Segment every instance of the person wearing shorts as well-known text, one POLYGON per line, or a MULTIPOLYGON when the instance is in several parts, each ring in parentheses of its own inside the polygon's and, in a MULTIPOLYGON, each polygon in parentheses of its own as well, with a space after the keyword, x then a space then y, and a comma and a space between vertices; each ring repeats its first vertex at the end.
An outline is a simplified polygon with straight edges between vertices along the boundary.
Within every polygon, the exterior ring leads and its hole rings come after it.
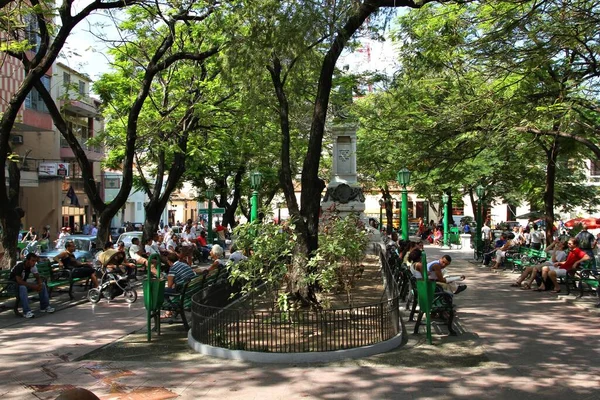
POLYGON ((579 248, 579 240, 576 238, 572 238, 568 240, 567 244, 569 251, 567 258, 565 261, 555 263, 551 266, 544 266, 542 269, 542 282, 538 290, 541 291, 545 290, 544 282, 548 276, 553 284, 553 293, 560 293, 560 287, 557 280, 557 277, 565 277, 569 270, 577 267, 583 262, 590 260, 589 256, 586 252, 579 248))

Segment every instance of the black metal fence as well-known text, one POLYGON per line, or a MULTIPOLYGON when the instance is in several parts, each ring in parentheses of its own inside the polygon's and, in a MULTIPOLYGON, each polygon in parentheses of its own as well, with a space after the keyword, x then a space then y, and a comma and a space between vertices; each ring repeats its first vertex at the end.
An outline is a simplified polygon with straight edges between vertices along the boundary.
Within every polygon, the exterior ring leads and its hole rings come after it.
MULTIPOLYGON (((279 311, 252 310, 243 307, 244 301, 239 301, 224 308, 208 305, 198 296, 194 297, 192 304, 192 337, 198 342, 213 346, 239 350, 280 353, 297 352, 319 352, 355 348, 375 344, 395 337, 401 331, 398 303, 397 290, 387 287, 388 299, 377 303, 350 308, 328 309, 317 311, 302 310, 285 312, 279 311)), ((388 272, 384 266, 384 275, 390 276, 388 272)), ((386 286, 394 282, 387 279, 386 286)))

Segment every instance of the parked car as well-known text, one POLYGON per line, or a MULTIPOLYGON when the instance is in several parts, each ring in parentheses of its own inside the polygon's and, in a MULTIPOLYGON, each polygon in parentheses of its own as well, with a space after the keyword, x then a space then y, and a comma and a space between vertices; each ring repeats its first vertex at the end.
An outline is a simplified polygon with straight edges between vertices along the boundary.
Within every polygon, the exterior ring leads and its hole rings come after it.
POLYGON ((76 251, 73 253, 78 261, 85 262, 93 261, 97 252, 101 250, 96 248, 96 236, 88 235, 81 235, 72 235, 66 236, 57 240, 56 245, 52 248, 42 252, 39 256, 41 261, 51 260, 61 252, 65 250, 65 246, 68 241, 74 242, 76 251))
POLYGON ((138 238, 141 243, 143 232, 139 231, 132 231, 130 232, 126 232, 122 233, 114 243, 114 247, 117 248, 120 241, 124 242, 125 249, 128 250, 132 243, 132 239, 134 238, 138 238))

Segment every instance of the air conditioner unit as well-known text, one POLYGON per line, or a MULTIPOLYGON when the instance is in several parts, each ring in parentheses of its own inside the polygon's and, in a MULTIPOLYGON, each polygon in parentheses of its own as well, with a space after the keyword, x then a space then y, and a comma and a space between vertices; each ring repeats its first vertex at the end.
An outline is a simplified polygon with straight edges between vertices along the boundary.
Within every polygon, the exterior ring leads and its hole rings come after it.
POLYGON ((14 135, 12 136, 11 137, 11 143, 14 144, 22 144, 24 143, 22 135, 14 135))

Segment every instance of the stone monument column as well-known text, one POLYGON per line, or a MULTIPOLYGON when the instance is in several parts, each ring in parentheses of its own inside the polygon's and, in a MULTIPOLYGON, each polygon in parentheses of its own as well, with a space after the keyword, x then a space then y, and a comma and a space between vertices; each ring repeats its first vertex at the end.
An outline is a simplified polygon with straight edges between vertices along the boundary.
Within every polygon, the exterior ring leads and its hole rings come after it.
POLYGON ((333 158, 331 179, 327 186, 327 190, 321 205, 324 214, 334 206, 341 215, 353 212, 362 213, 365 209, 364 201, 365 201, 361 186, 357 181, 356 154, 356 127, 345 125, 343 126, 337 126, 331 129, 333 141, 333 158))
POLYGON ((359 213, 366 227, 370 228, 372 241, 380 241, 381 237, 378 231, 369 226, 368 219, 364 214, 365 206, 365 199, 362 188, 357 179, 356 144, 357 140, 356 133, 357 127, 350 125, 340 125, 333 127, 330 131, 333 139, 332 166, 331 179, 327 186, 326 193, 321 203, 322 215, 325 216, 334 209, 343 217, 351 213, 359 213))

